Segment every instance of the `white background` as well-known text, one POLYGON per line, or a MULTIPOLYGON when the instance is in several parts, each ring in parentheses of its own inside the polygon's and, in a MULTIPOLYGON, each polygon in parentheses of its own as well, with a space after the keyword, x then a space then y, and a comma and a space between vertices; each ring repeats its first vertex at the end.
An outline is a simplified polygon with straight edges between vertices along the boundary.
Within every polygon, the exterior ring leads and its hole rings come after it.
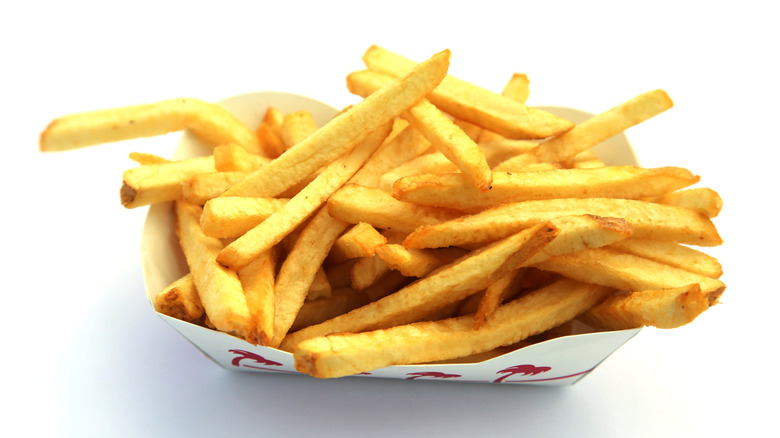
POLYGON ((288 2, 289 6, 243 2, 139 2, 20 2, 0 6, 0 140, 2 144, 2 328, 2 395, 5 406, 0 427, 40 436, 296 436, 306 434, 349 436, 698 436, 771 431, 778 387, 775 363, 777 295, 777 199, 778 32, 768 2, 550 2, 409 2, 288 2), (727 243, 710 251, 723 261, 728 288, 721 302, 689 326, 671 331, 646 329, 573 387, 554 388, 361 379, 322 381, 303 377, 230 373, 211 363, 154 314, 144 295, 138 243, 145 209, 124 210, 117 195, 130 150, 169 155, 178 135, 113 144, 53 155, 37 152, 37 136, 51 119, 70 113, 187 96, 212 101, 249 91, 280 90, 312 96, 338 108, 356 101, 344 87, 346 73, 362 68, 361 54, 375 43, 419 61, 446 47, 452 50, 451 74, 498 91, 514 71, 527 73, 531 80, 530 105, 562 105, 598 113, 649 89, 664 88, 675 101, 675 108, 627 132, 643 166, 686 166, 721 193, 726 206, 715 222, 727 243))

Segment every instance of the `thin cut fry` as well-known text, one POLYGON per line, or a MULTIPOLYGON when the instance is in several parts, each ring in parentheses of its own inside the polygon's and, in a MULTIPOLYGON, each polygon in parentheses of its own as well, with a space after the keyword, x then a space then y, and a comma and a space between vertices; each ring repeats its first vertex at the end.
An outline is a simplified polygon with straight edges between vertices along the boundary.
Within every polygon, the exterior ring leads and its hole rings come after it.
POLYGON ((238 145, 233 143, 229 143, 222 145, 216 146, 213 152, 214 160, 214 164, 217 171, 252 171, 268 163, 270 159, 260 155, 250 153, 238 145))
POLYGON ((281 128, 281 137, 286 150, 299 143, 314 132, 318 127, 311 113, 305 110, 301 110, 285 114, 281 128))
POLYGON ((278 249, 274 246, 237 273, 243 287, 250 316, 249 322, 244 337, 247 341, 255 345, 268 345, 273 335, 274 303, 274 285, 278 253, 278 249))
POLYGON ((673 241, 680 243, 704 246, 716 246, 723 242, 711 219, 687 209, 635 200, 599 198, 586 198, 584 199, 561 199, 519 202, 497 206, 475 214, 461 217, 431 225, 421 226, 408 236, 404 243, 407 248, 432 248, 490 242, 512 234, 526 227, 561 216, 569 215, 592 214, 597 216, 625 218, 633 227, 633 237, 673 241))
POLYGON ((504 162, 497 166, 494 170, 509 171, 519 168, 526 164, 537 162, 563 162, 607 139, 665 111, 673 106, 672 101, 664 90, 654 90, 638 96, 593 117, 578 125, 566 133, 544 142, 530 152, 504 162))
POLYGON ((701 188, 693 188, 669 193, 653 198, 646 199, 647 201, 687 208, 698 212, 708 217, 713 218, 718 216, 723 206, 723 201, 719 194, 714 190, 710 188, 703 187, 701 188))
POLYGON ((621 253, 608 248, 594 248, 575 253, 557 256, 535 265, 538 268, 558 273, 566 277, 627 291, 657 290, 681 287, 697 283, 711 304, 715 304, 725 289, 725 285, 722 281, 631 254, 621 253))
POLYGON ((216 261, 216 255, 222 248, 222 243, 217 239, 205 236, 200 229, 199 219, 201 208, 178 200, 175 204, 176 232, 201 301, 210 322, 219 330, 228 333, 233 333, 243 337, 250 317, 244 292, 240 281, 236 273, 221 266, 216 261))
POLYGON ((204 310, 196 289, 192 280, 192 276, 189 272, 181 278, 175 281, 155 296, 155 309, 159 312, 168 316, 186 321, 193 321, 198 319, 203 316, 204 310))
POLYGON ((612 249, 646 258, 713 278, 719 278, 723 273, 721 264, 716 258, 696 249, 674 242, 645 239, 631 238, 616 242, 610 245, 612 249))
POLYGON ((570 198, 613 198, 636 199, 660 195, 695 184, 700 178, 686 169, 675 167, 665 167, 648 169, 635 166, 606 166, 592 169, 564 169, 530 172, 494 172, 492 189, 486 194, 476 189, 460 174, 430 174, 404 177, 393 184, 393 196, 400 200, 417 204, 445 207, 466 211, 478 211, 500 204, 531 200, 570 198))
POLYGON ((203 205, 209 200, 218 197, 228 189, 235 184, 248 176, 252 172, 242 171, 235 172, 212 172, 193 175, 189 182, 182 183, 182 195, 184 200, 195 205, 203 205))
POLYGON ((606 330, 619 330, 649 326, 667 329, 680 327, 691 322, 703 312, 709 308, 710 304, 707 296, 703 293, 698 283, 682 287, 662 290, 639 291, 624 293, 617 293, 581 315, 580 319, 590 325, 606 330))
POLYGON ((186 129, 192 130, 195 134, 214 146, 227 143, 236 143, 254 153, 262 154, 254 132, 219 105, 188 98, 166 100, 154 103, 93 111, 70 115, 55 120, 45 129, 40 138, 40 151, 61 151, 93 145, 137 138, 155 136, 186 129))

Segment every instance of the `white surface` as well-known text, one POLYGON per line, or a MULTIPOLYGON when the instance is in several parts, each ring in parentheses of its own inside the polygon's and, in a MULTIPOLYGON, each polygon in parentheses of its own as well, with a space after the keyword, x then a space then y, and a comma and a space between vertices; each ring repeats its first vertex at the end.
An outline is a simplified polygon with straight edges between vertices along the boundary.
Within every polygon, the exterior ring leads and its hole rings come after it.
POLYGON ((368 3, 324 2, 283 8, 226 2, 199 5, 137 1, 125 4, 69 2, 46 4, 27 2, 0 7, 2 57, 3 212, 3 338, 2 385, 5 402, 0 436, 22 429, 35 436, 154 436, 273 435, 417 436, 697 436, 772 430, 774 410, 769 402, 779 389, 774 373, 775 313, 777 308, 775 204, 778 100, 776 42, 780 40, 768 6, 755 2, 694 6, 655 1, 642 7, 594 2, 534 6, 484 1, 433 7, 418 2, 368 3), (176 142, 176 135, 46 155, 37 152, 37 135, 51 119, 69 113, 185 96, 214 100, 248 91, 279 90, 309 95, 338 107, 355 102, 343 86, 346 73, 362 67, 360 55, 373 42, 419 60, 447 47, 454 51, 450 73, 498 91, 515 70, 531 77, 531 105, 566 105, 597 113, 651 88, 665 88, 676 102, 674 109, 627 133, 644 166, 680 165, 702 175, 702 184, 718 189, 727 204, 716 222, 727 244, 710 252, 722 259, 728 288, 721 303, 689 326, 672 331, 644 330, 576 386, 563 388, 514 387, 434 382, 355 379, 324 381, 298 377, 229 373, 214 365, 153 313, 143 293, 138 241, 145 209, 126 211, 118 203, 118 189, 130 150, 169 154, 176 142))

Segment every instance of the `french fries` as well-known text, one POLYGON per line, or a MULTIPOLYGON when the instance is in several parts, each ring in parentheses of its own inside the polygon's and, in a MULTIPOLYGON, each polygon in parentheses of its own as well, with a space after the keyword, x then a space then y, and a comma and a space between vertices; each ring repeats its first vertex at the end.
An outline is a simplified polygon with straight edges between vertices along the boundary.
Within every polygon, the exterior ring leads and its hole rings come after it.
POLYGON ((714 221, 724 205, 717 191, 697 185, 702 177, 680 167, 643 168, 632 164, 606 166, 592 147, 673 107, 663 89, 643 93, 579 124, 525 105, 531 87, 527 76, 515 72, 500 95, 449 75, 450 51, 445 49, 420 64, 374 45, 362 55, 367 69, 347 74, 347 91, 363 98, 319 127, 306 109, 284 113, 271 105, 256 126, 247 126, 220 107, 188 98, 61 117, 45 128, 40 141, 41 151, 61 150, 188 129, 214 146, 208 155, 176 161, 146 153, 130 154, 137 166, 125 171, 119 200, 127 209, 169 202, 174 213, 176 235, 189 272, 152 296, 157 312, 235 336, 252 344, 292 353, 297 370, 321 378, 342 377, 398 364, 467 362, 496 356, 512 348, 564 334, 576 318, 597 330, 618 330, 648 326, 669 329, 690 323, 719 301, 726 287, 720 262, 702 250, 723 243, 714 221))

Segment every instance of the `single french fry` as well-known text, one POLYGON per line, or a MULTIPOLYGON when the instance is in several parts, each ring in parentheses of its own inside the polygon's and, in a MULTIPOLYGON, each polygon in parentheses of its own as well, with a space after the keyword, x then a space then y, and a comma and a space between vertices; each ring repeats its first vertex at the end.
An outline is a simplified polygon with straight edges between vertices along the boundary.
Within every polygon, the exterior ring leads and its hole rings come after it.
POLYGON ((318 127, 311 113, 305 110, 291 112, 284 115, 283 122, 281 126, 281 137, 286 150, 299 143, 318 129, 318 127))
POLYGON ((195 285, 206 314, 211 324, 221 331, 243 336, 250 317, 245 295, 240 281, 236 273, 219 265, 216 261, 216 255, 222 248, 222 243, 217 239, 206 236, 202 233, 199 222, 201 207, 177 200, 174 204, 175 214, 175 228, 195 285))
MULTIPOLYGON (((468 82, 447 75, 441 82, 427 97, 429 101, 447 113, 460 119, 468 121, 510 138, 540 139, 562 134, 574 126, 570 121, 541 110, 528 107, 510 98, 492 92, 468 82)), ((364 53, 363 60, 369 69, 395 77, 408 69, 414 62, 374 44, 364 53)))
POLYGON ((398 271, 405 276, 412 277, 423 277, 437 268, 452 262, 466 254, 458 248, 444 248, 433 250, 425 250, 407 249, 403 245, 395 243, 387 243, 376 248, 376 255, 390 268, 398 271))
POLYGON ((699 284, 694 284, 671 289, 640 291, 616 294, 590 309, 580 316, 581 320, 592 326, 605 330, 619 330, 649 326, 666 329, 677 328, 689 323, 710 307, 708 297, 703 293, 699 284))
POLYGON ((352 332, 384 328, 419 320, 437 309, 461 300, 485 287, 490 283, 534 255, 555 238, 559 230, 547 222, 528 229, 475 251, 398 291, 376 301, 348 313, 288 335, 279 347, 289 352, 302 340, 337 332, 352 332))
POLYGON ((593 248, 574 253, 556 256, 535 265, 541 269, 555 272, 566 277, 627 291, 659 290, 681 287, 697 283, 711 304, 715 304, 725 289, 725 285, 722 281, 631 254, 622 253, 608 248, 593 248))
POLYGON ((349 180, 379 146, 389 133, 392 126, 389 122, 363 139, 352 151, 332 163, 307 186, 267 218, 226 246, 216 258, 219 263, 239 270, 260 254, 279 242, 313 213, 340 187, 349 180))
POLYGON ((237 182, 247 177, 252 172, 242 171, 234 172, 210 172, 193 175, 188 182, 181 183, 183 200, 196 205, 203 205, 209 200, 218 197, 237 182))
POLYGON ((254 153, 262 153, 257 139, 253 131, 220 106, 195 99, 182 98, 166 100, 155 103, 92 111, 65 116, 51 122, 40 136, 40 151, 61 151, 116 141, 161 135, 190 128, 197 136, 214 146, 227 143, 236 143, 254 153))
POLYGON ((674 242, 645 239, 630 238, 610 244, 611 249, 643 257, 713 278, 719 278, 723 273, 721 264, 716 258, 696 249, 674 242))
POLYGON ((250 344, 267 346, 273 335, 274 305, 274 286, 277 260, 279 256, 278 246, 262 254, 251 263, 237 273, 243 287, 250 316, 244 337, 250 344))
POLYGON ((204 310, 197 291, 192 280, 192 276, 189 272, 181 278, 175 281, 158 293, 155 297, 155 309, 159 312, 174 318, 186 321, 193 321, 198 319, 203 316, 204 310))
POLYGON ((295 366, 299 371, 320 378, 331 378, 351 375, 393 365, 429 362, 466 356, 512 344, 555 327, 573 318, 606 298, 612 291, 605 287, 581 283, 571 280, 561 280, 549 286, 530 293, 499 308, 491 319, 479 330, 473 330, 473 315, 437 321, 423 322, 361 333, 343 333, 311 338, 296 344, 294 350, 295 366))
POLYGON ((406 75, 394 81, 333 119, 304 140, 226 191, 222 196, 247 196, 274 197, 301 181, 314 171, 348 152, 367 135, 390 121, 431 91, 446 74, 449 64, 450 50, 444 50, 412 68, 406 75))
POLYGON ((672 192, 656 197, 647 199, 647 201, 687 208, 698 212, 708 217, 713 218, 718 216, 723 206, 723 201, 719 194, 714 190, 710 188, 703 187, 701 188, 694 188, 672 192))
POLYGON ((361 222, 366 222, 379 229, 388 229, 408 233, 414 231, 418 226, 426 224, 434 224, 458 217, 461 213, 450 209, 435 207, 420 206, 399 201, 380 189, 364 187, 354 184, 346 184, 328 200, 327 206, 331 216, 353 224, 361 222))
POLYGON ((196 174, 215 172, 213 156, 206 156, 177 161, 143 165, 126 170, 123 174, 123 182, 120 192, 120 201, 125 208, 134 208, 162 202, 180 200, 184 198, 182 184, 189 180, 196 174))
MULTIPOLYGON (((475 142, 435 106, 423 98, 409 108, 403 113, 403 117, 451 161, 460 169, 466 179, 480 191, 485 192, 490 188, 492 173, 484 155, 475 142)), ((388 83, 393 78, 368 70, 351 73, 347 79, 348 88, 352 93, 367 97, 388 83)))
POLYGON ((314 215, 295 241, 294 245, 283 262, 277 276, 276 283, 274 330, 274 336, 270 343, 271 347, 278 347, 292 325, 297 316, 317 273, 326 257, 329 250, 338 237, 347 227, 348 223, 330 217, 326 208, 323 207, 314 215))
POLYGON ((478 213, 420 227, 410 234, 404 242, 404 246, 411 248, 432 248, 490 242, 503 238, 529 226, 561 216, 588 214, 599 216, 624 218, 633 226, 633 237, 668 241, 701 246, 716 246, 722 243, 722 239, 714 225, 710 219, 691 210, 677 207, 635 200, 600 198, 584 198, 582 199, 559 199, 510 203, 490 208, 478 213))
POLYGON ((283 207, 290 200, 285 198, 226 197, 215 197, 205 203, 200 221, 204 233, 209 236, 219 238, 235 238, 242 235, 283 207))
POLYGON ((502 277, 489 284, 481 296, 474 314, 473 324, 473 328, 477 330, 482 327, 501 304, 506 296, 510 294, 510 289, 518 287, 518 279, 526 269, 521 268, 509 272, 502 277))
POLYGON ((256 130, 256 134, 260 145, 266 156, 273 158, 277 157, 283 153, 285 149, 284 143, 281 137, 281 129, 284 119, 284 114, 276 108, 272 106, 266 110, 263 120, 256 130))
POLYGON ((216 146, 213 152, 215 169, 222 172, 229 171, 252 171, 258 169, 259 167, 268 163, 270 159, 264 156, 250 153, 238 145, 233 143, 230 143, 222 145, 216 146))
POLYGON ((570 198, 613 198, 636 199, 660 195, 695 184, 700 178, 686 169, 677 167, 645 168, 634 166, 606 166, 592 169, 561 169, 546 171, 522 172, 494 172, 492 189, 486 194, 476 189, 460 174, 432 174, 404 177, 393 184, 393 196, 402 201, 425 205, 444 207, 466 211, 480 211, 486 208, 501 204, 531 200, 570 198))
POLYGON ((151 164, 155 164, 171 162, 171 160, 150 153, 136 152, 131 152, 128 157, 140 165, 151 164))
POLYGON ((569 131, 539 144, 536 148, 527 153, 508 160, 496 166, 493 170, 510 171, 519 168, 526 164, 537 162, 563 162, 607 139, 622 132, 671 108, 673 104, 666 92, 662 90, 654 90, 642 94, 595 116, 579 124, 569 131))

